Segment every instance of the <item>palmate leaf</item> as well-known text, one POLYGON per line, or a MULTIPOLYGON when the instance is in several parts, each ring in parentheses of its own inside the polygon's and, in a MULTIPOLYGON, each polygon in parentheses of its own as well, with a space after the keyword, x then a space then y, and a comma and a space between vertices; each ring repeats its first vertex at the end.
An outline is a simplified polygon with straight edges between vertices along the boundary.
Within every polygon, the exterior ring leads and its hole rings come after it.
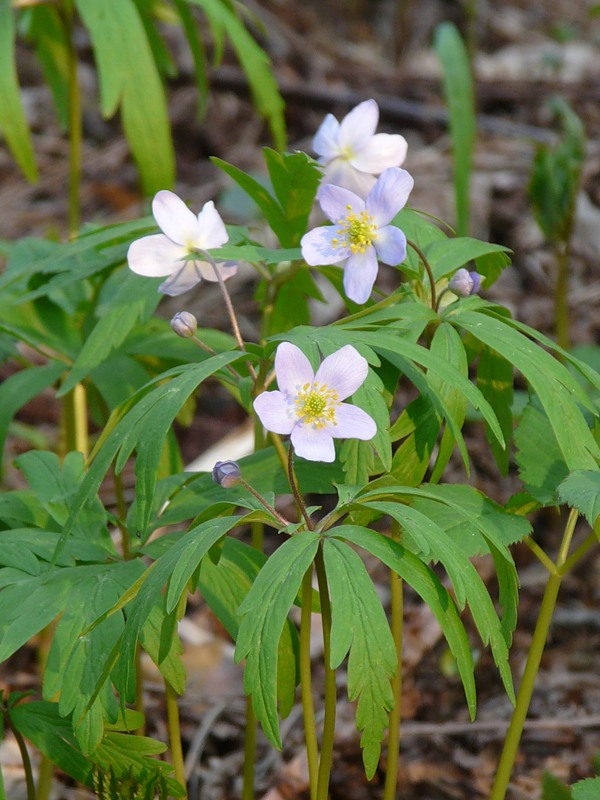
POLYGON ((221 32, 225 31, 234 49, 248 80, 252 93, 254 103, 259 113, 267 119, 277 149, 284 150, 286 146, 286 135, 284 113, 284 102, 280 94, 268 55, 254 40, 230 5, 222 0, 186 0, 190 3, 202 8, 208 19, 212 30, 217 39, 221 37, 221 32))
POLYGON ((57 396, 62 396, 74 388, 76 384, 88 376, 97 366, 101 365, 116 348, 123 343, 129 333, 139 321, 145 322, 157 307, 161 297, 153 283, 125 268, 114 277, 119 281, 120 288, 112 298, 109 304, 87 336, 82 348, 57 396))
POLYGON ((572 797, 573 800, 597 800, 598 796, 600 796, 600 777, 595 777, 582 780, 577 782, 571 787, 572 797))
POLYGON ((596 468, 596 459, 600 458, 600 450, 579 407, 577 401, 594 412, 594 408, 584 390, 564 366, 541 348, 535 347, 529 339, 511 326, 488 314, 462 309, 458 303, 458 308, 446 317, 501 355, 520 371, 535 391, 543 407, 569 470, 596 468))
POLYGON ((545 414, 537 401, 532 401, 525 408, 515 434, 516 454, 515 458, 519 471, 519 475, 526 489, 535 500, 542 505, 553 505, 559 503, 557 491, 559 486, 569 473, 561 448, 545 414))
POLYGON ((468 557, 456 547, 446 532, 419 510, 397 502, 378 501, 363 504, 368 508, 390 516, 398 522, 416 546, 409 548, 425 561, 438 561, 444 566, 452 583, 458 605, 462 610, 467 602, 484 645, 490 645, 497 666, 510 699, 514 702, 514 692, 509 664, 507 643, 492 601, 481 578, 468 557))
POLYGON ((356 715, 357 728, 362 731, 361 744, 366 775, 369 780, 373 777, 379 760, 381 745, 388 722, 388 713, 393 708, 394 702, 390 681, 398 667, 394 643, 384 611, 376 591, 361 559, 346 543, 333 538, 324 540, 323 553, 332 607, 331 652, 331 668, 336 670, 348 653, 348 697, 350 701, 358 700, 356 715))
POLYGON ((486 422, 486 435, 498 467, 503 475, 507 474, 510 461, 510 445, 513 435, 513 421, 512 406, 514 397, 513 382, 513 368, 510 362, 488 347, 483 347, 480 353, 477 366, 477 385, 493 408, 501 426, 506 446, 502 449, 490 432, 486 422))
POLYGON ((144 218, 132 222, 120 223, 84 232, 74 241, 61 244, 31 237, 20 240, 11 251, 6 267, 0 278, 0 291, 14 284, 20 291, 19 302, 24 303, 46 295, 53 290, 64 288, 72 284, 80 284, 83 279, 125 262, 128 246, 133 238, 156 232, 156 224, 152 219, 144 218), (38 287, 40 274, 50 275, 49 280, 38 287), (35 288, 30 288, 27 283, 35 274, 36 278, 35 288))
POLYGON ((569 474, 558 487, 558 496, 561 501, 576 509, 585 516, 590 526, 594 527, 600 513, 600 471, 578 470, 569 474))
POLYGON ((312 563, 319 545, 319 534, 312 532, 304 532, 290 538, 272 554, 255 580, 248 594, 237 611, 241 618, 236 647, 236 661, 246 660, 244 679, 245 693, 252 696, 253 708, 266 736, 276 748, 281 748, 277 709, 278 644, 290 609, 296 597, 305 572, 312 563))
POLYGON ((10 711, 11 724, 56 765, 62 770, 80 783, 93 788, 93 772, 98 768, 105 770, 110 768, 118 775, 142 775, 147 778, 148 774, 163 773, 167 778, 170 797, 183 797, 184 791, 178 782, 167 776, 174 770, 169 763, 152 758, 166 749, 165 745, 153 739, 112 731, 106 734, 96 751, 87 757, 81 752, 72 732, 72 719, 59 716, 57 702, 34 701, 13 706, 10 711))
POLYGON ((91 466, 73 502, 73 510, 65 525, 65 531, 57 549, 59 553, 82 509, 96 492, 113 459, 118 455, 115 470, 119 473, 133 450, 137 449, 136 473, 138 478, 136 495, 138 520, 141 532, 145 531, 151 515, 153 494, 164 441, 174 419, 188 397, 201 382, 220 369, 245 356, 237 351, 213 356, 198 364, 186 365, 167 371, 138 392, 122 410, 113 415, 96 446, 91 466))
MULTIPOLYGON (((24 405, 58 380, 65 370, 66 366, 63 362, 55 361, 50 361, 43 366, 28 368, 4 379, 0 386, 0 452, 2 454, 9 425, 15 415, 24 405)), ((2 461, 0 457, 0 475, 2 472, 2 461)))
MULTIPOLYGON (((200 570, 199 590, 214 614, 225 627, 233 640, 237 640, 240 621, 237 612, 261 569, 267 561, 267 557, 256 549, 232 537, 226 537, 217 565, 209 558, 203 559, 200 570)), ((278 669, 277 677, 278 683, 277 697, 281 716, 286 718, 294 706, 297 681, 297 668, 298 634, 292 622, 288 619, 279 642, 277 657, 278 669)))
MULTIPOLYGON (((463 376, 468 377, 468 365, 466 352, 459 334, 447 323, 442 322, 436 330, 431 343, 431 351, 454 366, 463 376)), ((447 384, 434 375, 430 378, 432 385, 437 388, 447 408, 458 425, 462 427, 466 415, 467 405, 466 399, 458 388, 447 384)), ((438 452, 431 478, 432 482, 438 482, 454 450, 455 442, 450 429, 447 426, 440 442, 438 452)))
POLYGON ((135 670, 135 655, 138 641, 148 618, 158 605, 162 621, 176 609, 191 577, 210 548, 230 530, 243 522, 244 517, 236 516, 210 520, 194 527, 178 540, 137 579, 110 609, 96 619, 93 625, 98 625, 127 606, 127 620, 122 636, 113 649, 107 661, 104 674, 97 682, 97 689, 113 669, 114 682, 122 698, 132 702, 135 696, 136 675, 135 670), (163 587, 168 582, 166 598, 162 596, 163 587))
MULTIPOLYGON (((510 261, 507 255, 511 250, 501 245, 489 243, 465 236, 466 237, 447 238, 434 242, 426 249, 425 254, 431 266, 436 281, 449 276, 461 267, 463 267, 473 260, 478 268, 480 259, 485 266, 484 257, 501 254, 500 262, 506 267, 510 261)), ((486 281, 484 286, 488 287, 491 282, 486 281)), ((487 273, 481 272, 486 278, 487 273)))
POLYGON ((367 528, 356 525, 341 525, 331 530, 330 535, 353 544, 369 552, 405 580, 426 603, 441 626, 456 663, 463 685, 471 718, 475 717, 476 701, 473 658, 467 635, 454 602, 433 571, 415 555, 398 543, 367 528))
POLYGON ((11 0, 0 0, 0 96, 3 100, 0 104, 0 130, 3 134, 7 144, 24 175, 28 180, 33 182, 37 180, 38 174, 35 162, 29 129, 21 101, 15 61, 15 22, 13 14, 11 0))
POLYGON ((148 195, 159 190, 172 187, 175 173, 175 161, 164 90, 141 19, 132 0, 105 0, 100 4, 92 0, 75 0, 75 4, 90 34, 100 77, 101 106, 104 116, 111 117, 121 105, 123 126, 139 169, 144 190, 148 195))

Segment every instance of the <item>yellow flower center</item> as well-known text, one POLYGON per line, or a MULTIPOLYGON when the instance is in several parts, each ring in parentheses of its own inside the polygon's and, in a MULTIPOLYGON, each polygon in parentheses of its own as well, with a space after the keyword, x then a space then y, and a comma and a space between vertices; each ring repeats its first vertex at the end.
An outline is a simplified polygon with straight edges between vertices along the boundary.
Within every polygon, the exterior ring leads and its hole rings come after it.
POLYGON ((376 237, 377 227, 373 220, 373 218, 366 210, 357 214, 353 211, 351 205, 346 206, 348 213, 336 223, 340 226, 337 230, 337 234, 342 238, 333 238, 332 243, 333 249, 343 246, 348 246, 353 255, 358 252, 364 253, 366 248, 370 246, 376 237))
POLYGON ((311 424, 318 428, 324 427, 331 424, 337 425, 335 411, 340 404, 337 391, 331 389, 325 384, 320 385, 317 381, 312 384, 305 384, 295 399, 297 417, 306 424, 311 424))

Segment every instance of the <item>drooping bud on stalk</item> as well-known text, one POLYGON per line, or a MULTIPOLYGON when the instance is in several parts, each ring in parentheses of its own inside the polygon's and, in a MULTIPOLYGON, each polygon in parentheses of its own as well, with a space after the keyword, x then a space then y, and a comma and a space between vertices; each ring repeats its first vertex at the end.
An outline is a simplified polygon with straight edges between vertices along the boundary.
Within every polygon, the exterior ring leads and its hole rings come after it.
POLYGON ((195 335, 198 325, 196 317, 192 313, 185 311, 180 311, 175 314, 170 323, 173 330, 177 335, 183 338, 191 338, 195 335))
POLYGON ((227 489, 231 488, 238 484, 241 477, 241 469, 237 463, 233 461, 219 461, 213 466, 212 477, 215 483, 227 489))
POLYGON ((467 297, 478 292, 482 281, 482 277, 478 272, 474 271, 469 272, 466 268, 460 268, 453 276, 449 282, 448 288, 457 295, 461 297, 467 297))

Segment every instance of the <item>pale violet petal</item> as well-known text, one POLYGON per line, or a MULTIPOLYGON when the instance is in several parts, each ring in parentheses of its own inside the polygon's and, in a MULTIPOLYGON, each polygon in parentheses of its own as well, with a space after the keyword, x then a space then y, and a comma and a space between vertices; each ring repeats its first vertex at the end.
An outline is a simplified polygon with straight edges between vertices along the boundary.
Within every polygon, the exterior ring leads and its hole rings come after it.
POLYGON ((187 255, 186 248, 173 242, 163 234, 157 234, 140 238, 131 243, 128 250, 127 257, 129 268, 137 274, 148 277, 163 277, 182 267, 181 259, 187 255))
POLYGON ((215 207, 213 201, 208 201, 203 207, 197 218, 197 237, 193 246, 203 249, 207 249, 219 247, 226 243, 229 237, 222 219, 215 207))
POLYGON ((202 276, 195 262, 187 261, 181 268, 176 271, 165 281, 159 287, 159 291, 170 296, 177 296, 188 291, 201 282, 202 276))
POLYGON ((291 435, 291 441, 294 447, 296 454, 308 460, 314 461, 333 462, 335 459, 335 448, 330 430, 326 428, 318 428, 313 425, 307 425, 299 423, 293 427, 291 435))
POLYGON ((279 388, 283 392, 294 398, 303 387, 312 384, 314 377, 314 371, 306 355, 295 344, 284 342, 277 347, 275 358, 275 371, 279 388))
POLYGON ((350 404, 344 403, 336 409, 336 426, 328 428, 329 433, 336 438, 354 438, 362 440, 369 440, 373 438, 377 432, 377 425, 370 415, 363 410, 350 404))
POLYGON ((355 392, 364 382, 368 373, 368 361, 351 345, 346 345, 324 359, 315 376, 315 382, 326 385, 337 392, 339 400, 344 400, 355 392))
MULTIPOLYGON (((203 279, 210 282, 216 282, 219 281, 212 264, 201 260, 194 261, 203 279)), ((225 262, 216 262, 217 269, 224 281, 236 274, 238 269, 238 265, 237 262, 231 261, 225 262)))
POLYGON ((280 434, 290 434, 296 422, 296 416, 294 412, 294 405, 290 404, 283 393, 279 391, 268 391, 260 394, 254 401, 254 408, 263 426, 269 431, 280 434))
POLYGON ((375 177, 370 174, 360 172, 354 168, 346 158, 336 158, 325 165, 324 172, 324 176, 321 183, 322 188, 326 185, 331 184, 347 189, 353 192, 364 200, 375 183, 375 177))
POLYGON ((378 264, 374 247, 368 246, 364 253, 357 253, 351 256, 346 263, 344 270, 344 277, 343 282, 345 291, 348 298, 359 304, 365 303, 369 299, 378 271, 378 264))
POLYGON ((339 153, 338 137, 340 124, 332 114, 328 114, 317 131, 313 140, 313 149, 319 156, 327 160, 331 159, 340 154, 339 153))
POLYGON ((407 243, 405 234, 398 228, 394 226, 387 226, 378 229, 376 238, 373 243, 379 260, 383 263, 391 266, 395 266, 402 263, 406 257, 406 253, 407 243))
POLYGON ((317 198, 323 211, 332 222, 336 223, 347 215, 350 209, 356 214, 359 214, 365 210, 365 201, 353 192, 339 186, 328 184, 324 185, 322 184, 317 193, 317 198))
POLYGON ((399 167, 405 160, 407 152, 407 141, 402 135, 381 133, 372 136, 365 146, 358 152, 353 154, 350 160, 353 167, 364 172, 378 174, 390 167, 399 167))
POLYGON ((342 149, 354 154, 364 147, 375 133, 379 118, 379 110, 376 101, 371 99, 359 104, 347 114, 341 122, 338 140, 342 149))
POLYGON ((177 244, 189 247, 196 240, 198 233, 198 221, 196 216, 176 194, 167 190, 161 190, 155 196, 152 203, 152 211, 157 223, 165 235, 177 244))
POLYGON ((414 184, 412 176, 405 170, 393 166, 383 171, 367 198, 366 202, 367 210, 374 219, 375 224, 379 227, 386 226, 405 205, 414 184))
POLYGON ((334 247, 333 240, 341 238, 337 232, 337 226, 327 226, 314 229, 303 236, 301 240, 301 245, 302 255, 307 264, 314 266, 333 264, 339 263, 345 260, 351 253, 350 249, 346 246, 342 244, 334 247))

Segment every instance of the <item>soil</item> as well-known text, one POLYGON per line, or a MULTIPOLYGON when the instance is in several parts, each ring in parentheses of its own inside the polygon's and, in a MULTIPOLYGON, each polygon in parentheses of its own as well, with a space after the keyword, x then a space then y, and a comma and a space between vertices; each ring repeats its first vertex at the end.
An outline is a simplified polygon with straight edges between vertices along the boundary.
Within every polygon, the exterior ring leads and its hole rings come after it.
MULTIPOLYGON (((290 148, 310 151, 311 137, 327 111, 341 117, 359 100, 376 97, 382 111, 379 131, 404 133, 410 145, 405 167, 416 177, 412 205, 450 222, 454 221, 451 145, 444 118, 439 68, 431 43, 436 26, 443 20, 455 21, 473 46, 479 126, 472 191, 472 235, 510 246, 514 261, 487 295, 508 307, 517 318, 553 336, 555 260, 533 217, 527 191, 535 145, 553 133, 548 100, 555 94, 567 97, 585 124, 588 144, 570 263, 569 300, 574 347, 600 343, 600 14, 592 0, 551 0, 538 4, 520 0, 473 4, 439 0, 397 3, 392 0, 246 0, 258 38, 270 55, 287 104, 290 148), (477 18, 466 14, 472 4, 477 18)), ((488 798, 511 709, 488 650, 478 654, 478 720, 470 724, 463 695, 436 623, 411 592, 407 590, 402 740, 398 796, 405 800, 457 800, 488 798)), ((594 774, 593 759, 600 746, 600 582, 600 562, 594 550, 579 570, 564 581, 509 793, 511 800, 540 797, 545 770, 569 783, 594 774)), ((240 669, 232 663, 231 642, 200 600, 194 597, 182 631, 190 686, 180 705, 192 800, 236 800, 240 795, 244 708, 240 669)), ((182 71, 168 92, 177 156, 177 192, 195 207, 214 197, 232 222, 236 199, 223 175, 207 159, 212 154, 259 174, 263 168, 259 147, 272 142, 249 102, 245 79, 228 52, 222 65, 212 70, 208 113, 202 121, 196 115, 191 61, 176 29, 165 32, 182 71)), ((24 182, 6 150, 0 149, 0 237, 11 240, 28 235, 66 236, 67 142, 58 127, 31 53, 23 44, 17 55, 41 178, 35 186, 24 182)), ((84 124, 82 219, 101 223, 134 219, 146 208, 118 121, 100 118, 89 45, 82 31, 79 50, 86 101, 84 124)), ((297 708, 283 725, 284 750, 277 754, 260 737, 256 797, 291 800, 308 797, 301 717, 297 708)), ((352 706, 346 702, 342 673, 331 800, 381 799, 384 766, 370 783, 364 777, 352 706)), ((203 391, 192 426, 178 431, 186 461, 192 461, 244 420, 212 383, 203 391)), ((547 576, 524 545, 514 549, 522 585, 518 624, 511 653, 512 674, 519 685, 547 576)), ((501 480, 477 425, 466 430, 474 465, 472 482, 501 502, 519 487, 514 474, 501 480)), ((57 407, 46 394, 23 410, 19 421, 38 427, 50 444, 56 439, 57 407)), ((148 733, 165 739, 164 700, 159 679, 147 666, 148 733)), ((252 278, 248 275, 236 286, 234 299, 247 337, 256 336, 252 278)), ((552 510, 535 519, 536 539, 553 553, 565 521, 552 510)), ((210 290, 201 292, 187 306, 207 327, 225 325, 210 290)), ((11 665, 12 688, 36 686, 33 649, 25 649, 11 665)), ((4 778, 15 775, 8 796, 13 800, 24 797, 21 774, 3 749, 4 778)), ((88 797, 59 777, 55 798, 88 797)), ((373 564, 373 576, 385 598, 386 573, 373 564)), ((26 446, 13 436, 8 444, 8 460, 26 446)), ((485 559, 477 564, 493 590, 493 571, 485 559)), ((180 307, 168 300, 159 311, 168 317, 180 307)), ((449 479, 465 479, 457 463, 449 479)))

